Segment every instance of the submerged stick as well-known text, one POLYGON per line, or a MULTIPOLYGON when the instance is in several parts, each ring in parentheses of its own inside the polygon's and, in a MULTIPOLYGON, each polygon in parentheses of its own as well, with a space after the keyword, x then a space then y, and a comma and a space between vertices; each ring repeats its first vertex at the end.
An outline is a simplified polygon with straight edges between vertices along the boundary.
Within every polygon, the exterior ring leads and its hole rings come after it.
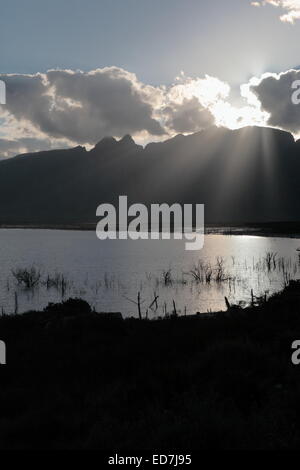
POLYGON ((228 310, 230 310, 231 306, 227 297, 225 295, 225 301, 227 309, 228 310))

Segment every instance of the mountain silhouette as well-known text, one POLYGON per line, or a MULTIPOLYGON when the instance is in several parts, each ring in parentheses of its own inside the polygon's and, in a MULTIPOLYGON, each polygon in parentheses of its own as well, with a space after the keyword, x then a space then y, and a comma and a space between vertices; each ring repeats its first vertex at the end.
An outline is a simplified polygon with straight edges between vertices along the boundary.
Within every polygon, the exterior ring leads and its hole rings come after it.
POLYGON ((96 222, 96 209, 100 203, 107 202, 117 204, 119 195, 128 195, 129 203, 142 202, 148 205, 152 203, 205 203, 206 223, 227 223, 289 221, 299 221, 300 205, 299 177, 300 173, 300 141, 296 142, 289 133, 270 128, 250 127, 234 130, 216 127, 187 136, 179 135, 164 142, 148 144, 145 148, 136 144, 129 134, 119 141, 111 137, 103 138, 90 152, 81 146, 71 149, 49 151, 20 155, 10 159, 0 161, 0 224, 79 224, 96 222))

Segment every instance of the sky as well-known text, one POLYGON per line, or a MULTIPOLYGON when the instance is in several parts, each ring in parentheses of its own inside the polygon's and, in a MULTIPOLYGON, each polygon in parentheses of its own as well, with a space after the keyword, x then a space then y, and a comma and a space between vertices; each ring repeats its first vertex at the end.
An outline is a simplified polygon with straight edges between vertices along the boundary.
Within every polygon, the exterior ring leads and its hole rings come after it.
POLYGON ((7 104, 0 106, 0 156, 10 156, 16 153, 76 144, 92 145, 106 135, 121 137, 123 133, 131 133, 139 143, 168 138, 177 133, 195 132, 211 125, 223 125, 233 128, 249 125, 270 125, 292 132, 296 137, 300 135, 300 108, 291 104, 290 93, 292 81, 299 79, 300 0, 270 0, 260 1, 240 0, 109 0, 11 0, 1 5, 0 26, 0 77, 7 85, 7 104))

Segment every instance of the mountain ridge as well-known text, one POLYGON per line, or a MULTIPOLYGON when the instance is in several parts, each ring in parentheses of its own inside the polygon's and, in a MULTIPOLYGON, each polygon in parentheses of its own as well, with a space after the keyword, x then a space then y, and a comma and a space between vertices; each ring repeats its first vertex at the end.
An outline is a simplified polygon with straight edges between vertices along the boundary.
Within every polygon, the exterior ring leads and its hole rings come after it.
POLYGON ((100 203, 107 202, 117 204, 119 195, 128 195, 129 203, 142 202, 148 205, 152 203, 204 203, 206 207, 206 220, 213 223, 250 222, 295 221, 300 219, 300 197, 298 180, 300 168, 300 141, 295 141, 292 135, 287 132, 263 127, 249 127, 235 130, 214 128, 185 136, 180 134, 163 142, 150 143, 143 147, 135 143, 131 136, 127 135, 119 140, 109 137, 102 138, 90 151, 81 146, 70 149, 61 149, 23 154, 0 161, 0 224, 19 224, 23 223, 42 224, 53 223, 57 224, 96 223, 96 209, 100 203))

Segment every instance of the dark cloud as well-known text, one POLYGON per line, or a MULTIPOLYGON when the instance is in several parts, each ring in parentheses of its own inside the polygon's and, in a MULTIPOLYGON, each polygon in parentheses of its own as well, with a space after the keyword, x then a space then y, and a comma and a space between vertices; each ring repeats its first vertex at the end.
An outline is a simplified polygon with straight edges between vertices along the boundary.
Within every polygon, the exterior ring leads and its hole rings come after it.
MULTIPOLYGON (((67 70, 50 70, 46 73, 38 73, 33 75, 15 74, 1 74, 0 79, 6 82, 7 96, 7 104, 0 109, 0 117, 2 141, 0 151, 5 152, 5 156, 20 152, 40 150, 47 146, 51 148, 61 146, 59 142, 64 140, 66 147, 81 144, 93 145, 106 136, 122 137, 126 134, 131 134, 142 143, 146 143, 150 140, 160 140, 178 133, 190 133, 205 129, 215 124, 227 125, 229 118, 229 125, 239 124, 239 112, 246 114, 246 110, 239 111, 233 109, 228 101, 230 86, 215 77, 193 78, 185 76, 183 71, 171 86, 150 86, 139 81, 136 75, 118 67, 106 67, 87 72, 67 70), (33 138, 30 143, 28 137, 33 138)), ((254 113, 255 109, 249 107, 250 112, 254 113)))
POLYGON ((144 85, 137 80, 136 76, 116 67, 111 67, 88 72, 76 72, 60 70, 50 71, 46 74, 28 75, 0 75, 0 79, 5 80, 7 91, 7 104, 5 108, 17 121, 22 120, 29 122, 37 129, 50 137, 57 138, 64 138, 81 143, 88 143, 93 144, 106 135, 122 136, 128 133, 133 134, 144 130, 155 136, 163 135, 165 131, 157 120, 153 118, 153 108, 150 103, 156 101, 157 89, 144 85))
POLYGON ((190 99, 184 99, 182 103, 175 103, 165 108, 164 113, 166 117, 166 125, 173 130, 180 133, 186 133, 198 131, 214 124, 214 118, 209 110, 201 106, 197 98, 194 97, 190 99))
POLYGON ((292 87, 293 82, 300 79, 300 70, 290 70, 280 74, 271 74, 264 77, 260 80, 259 84, 250 86, 250 90, 256 95, 261 105, 262 109, 270 114, 268 121, 268 125, 272 127, 277 127, 295 134, 300 134, 300 105, 295 105, 292 100, 292 96, 295 91, 292 87))

